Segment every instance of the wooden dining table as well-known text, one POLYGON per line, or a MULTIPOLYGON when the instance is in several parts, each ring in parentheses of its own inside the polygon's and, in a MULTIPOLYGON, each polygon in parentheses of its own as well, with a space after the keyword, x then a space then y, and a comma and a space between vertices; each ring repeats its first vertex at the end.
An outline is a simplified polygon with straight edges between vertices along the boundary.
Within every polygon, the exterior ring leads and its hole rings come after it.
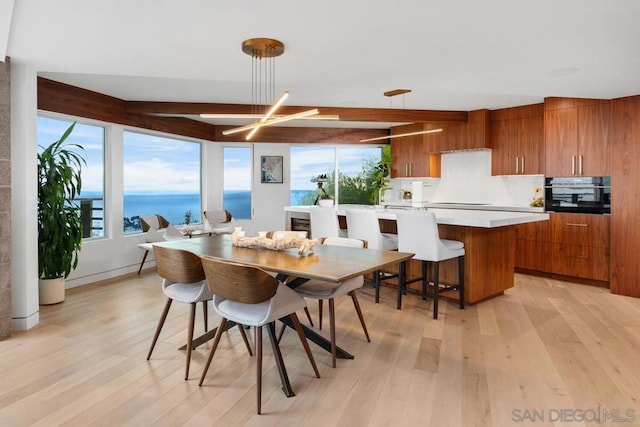
MULTIPOLYGON (((261 247, 240 247, 232 245, 231 235, 213 235, 215 236, 160 242, 153 245, 185 250, 200 256, 205 256, 226 261, 230 261, 276 273, 279 279, 286 282, 288 286, 294 288, 308 279, 314 279, 337 283, 374 271, 393 264, 400 264, 400 275, 399 279, 401 284, 406 281, 406 261, 413 257, 413 253, 367 249, 316 244, 311 254, 299 255, 297 249, 273 250, 261 247)), ((329 352, 331 351, 331 342, 307 326, 302 325, 307 339, 329 352)), ((213 338, 216 330, 211 330, 193 340, 193 348, 213 338)), ((283 384, 283 390, 287 396, 293 396, 283 365, 279 369, 283 384)), ((354 359, 353 355, 338 346, 337 357, 341 358, 354 359)), ((280 320, 289 327, 294 327, 288 317, 280 320)), ((273 328, 267 328, 269 333, 273 334, 273 328)))

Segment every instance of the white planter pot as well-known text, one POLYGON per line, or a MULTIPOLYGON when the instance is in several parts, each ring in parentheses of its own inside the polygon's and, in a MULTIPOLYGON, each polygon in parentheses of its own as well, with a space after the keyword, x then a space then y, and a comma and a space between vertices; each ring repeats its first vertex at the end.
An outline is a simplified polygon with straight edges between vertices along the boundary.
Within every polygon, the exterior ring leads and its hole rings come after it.
POLYGON ((333 206, 334 200, 330 199, 319 199, 318 202, 320 206, 324 207, 328 207, 333 206))
POLYGON ((65 278, 57 278, 53 279, 39 279, 39 305, 49 305, 63 302, 65 298, 65 278))

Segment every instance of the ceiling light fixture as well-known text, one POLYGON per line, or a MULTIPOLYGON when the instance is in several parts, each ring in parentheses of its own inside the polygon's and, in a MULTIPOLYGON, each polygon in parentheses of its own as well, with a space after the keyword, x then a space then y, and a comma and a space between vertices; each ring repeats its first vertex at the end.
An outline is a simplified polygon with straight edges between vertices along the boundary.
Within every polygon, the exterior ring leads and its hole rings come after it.
MULTIPOLYGON (((273 118, 274 114, 290 93, 285 90, 274 102, 275 88, 275 58, 283 54, 285 49, 283 43, 275 39, 263 38, 246 39, 242 44, 242 51, 252 58, 252 114, 260 114, 260 110, 270 103, 271 105, 256 123, 222 131, 223 135, 228 135, 244 131, 250 130, 246 137, 248 141, 261 127, 319 114, 317 109, 309 110, 294 114, 273 118), (266 59, 264 64, 262 59, 266 59)), ((204 118, 211 115, 200 115, 204 118)))
MULTIPOLYGON (((361 139, 360 142, 369 142, 388 139, 418 135, 440 132, 444 129, 439 128, 437 129, 431 129, 400 134, 384 136, 364 139, 361 139)), ((404 108, 404 95, 412 91, 409 89, 394 89, 396 90, 387 91, 382 94, 390 98, 390 108, 392 107, 392 103, 391 98, 398 95, 403 95, 403 110, 404 108)))

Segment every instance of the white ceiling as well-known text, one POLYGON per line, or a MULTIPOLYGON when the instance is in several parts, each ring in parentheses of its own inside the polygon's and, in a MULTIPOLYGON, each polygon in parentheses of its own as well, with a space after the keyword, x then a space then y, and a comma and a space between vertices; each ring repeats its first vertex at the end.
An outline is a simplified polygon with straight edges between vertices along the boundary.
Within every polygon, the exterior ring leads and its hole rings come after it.
POLYGON ((490 109, 541 102, 547 96, 610 98, 640 94, 640 0, 330 0, 310 2, 297 0, 263 1, 257 0, 215 1, 193 0, 19 0, 14 3, 7 52, 14 62, 30 63, 42 76, 127 100, 233 103, 251 104, 251 59, 241 51, 241 41, 255 37, 273 37, 285 43, 286 53, 277 59, 277 90, 290 90, 289 105, 458 110, 490 109), (413 89, 409 95, 389 99, 382 92, 397 88, 413 89))

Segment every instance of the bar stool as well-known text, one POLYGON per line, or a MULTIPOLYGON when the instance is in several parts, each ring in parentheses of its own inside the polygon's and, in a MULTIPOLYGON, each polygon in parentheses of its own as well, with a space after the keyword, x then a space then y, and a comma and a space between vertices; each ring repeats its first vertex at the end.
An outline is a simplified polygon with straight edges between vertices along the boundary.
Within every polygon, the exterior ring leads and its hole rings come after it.
POLYGON ((312 238, 331 237, 347 237, 346 230, 340 229, 336 209, 333 207, 325 207, 313 206, 309 208, 310 218, 311 232, 312 238))
MULTIPOLYGON (((373 209, 347 209, 346 213, 348 237, 351 239, 359 239, 367 242, 368 249, 385 250, 398 250, 398 238, 397 234, 381 233, 377 212, 373 209)), ((375 302, 379 303, 379 284, 381 279, 387 279, 399 276, 397 274, 390 274, 379 271, 373 272, 375 293, 375 302)))
POLYGON ((415 253, 413 259, 420 260, 422 264, 422 277, 408 280, 404 283, 412 283, 422 279, 423 287, 423 299, 426 299, 427 275, 427 263, 431 262, 433 266, 433 289, 434 307, 433 318, 438 319, 438 297, 440 293, 452 290, 458 290, 460 301, 460 309, 464 309, 464 257, 465 253, 464 244, 459 241, 440 239, 437 224, 433 213, 425 211, 403 211, 399 210, 396 214, 398 237, 398 251, 415 253), (454 258, 458 258, 458 267, 459 283, 455 285, 443 285, 439 283, 439 262, 454 258))

